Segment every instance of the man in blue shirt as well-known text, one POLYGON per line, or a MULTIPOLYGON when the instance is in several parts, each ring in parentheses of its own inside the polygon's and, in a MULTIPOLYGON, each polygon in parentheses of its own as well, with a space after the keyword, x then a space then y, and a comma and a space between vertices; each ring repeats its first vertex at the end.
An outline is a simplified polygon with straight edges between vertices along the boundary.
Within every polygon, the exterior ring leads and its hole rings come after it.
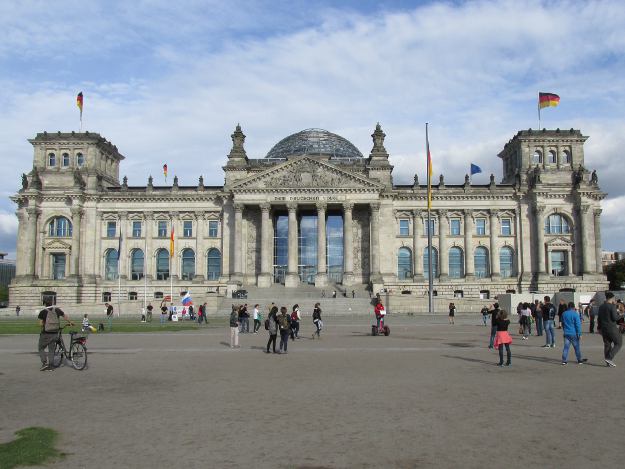
POLYGON ((580 339, 582 333, 580 316, 576 310, 574 302, 569 302, 567 308, 562 315, 562 326, 564 338, 564 345, 562 357, 562 366, 567 364, 569 349, 571 344, 573 345, 578 364, 583 364, 586 360, 582 358, 580 339))

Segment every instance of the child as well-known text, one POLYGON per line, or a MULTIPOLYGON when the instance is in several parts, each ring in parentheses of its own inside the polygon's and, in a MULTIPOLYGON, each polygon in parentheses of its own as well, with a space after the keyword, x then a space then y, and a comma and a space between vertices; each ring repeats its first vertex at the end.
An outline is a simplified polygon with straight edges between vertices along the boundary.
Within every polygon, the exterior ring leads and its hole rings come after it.
POLYGON ((505 366, 511 366, 511 357, 510 344, 512 343, 512 339, 508 333, 508 329, 510 322, 508 318, 508 312, 501 308, 496 319, 496 326, 497 330, 494 345, 494 347, 498 349, 499 353, 499 361, 498 366, 504 366, 503 359, 503 348, 505 345, 507 356, 507 360, 505 366))
POLYGON ((84 314, 84 316, 82 322, 82 331, 85 332, 91 331, 90 323, 88 318, 88 314, 84 314))

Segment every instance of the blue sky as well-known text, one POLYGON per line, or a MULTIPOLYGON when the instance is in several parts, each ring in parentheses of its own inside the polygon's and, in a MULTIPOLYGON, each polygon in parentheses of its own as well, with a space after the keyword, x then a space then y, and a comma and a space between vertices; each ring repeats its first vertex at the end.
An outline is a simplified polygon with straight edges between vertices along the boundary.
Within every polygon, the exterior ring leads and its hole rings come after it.
POLYGON ((32 168, 32 148, 26 140, 41 131, 79 130, 75 95, 82 90, 85 96, 84 128, 109 138, 127 158, 119 173, 129 176, 129 184, 144 185, 151 174, 158 183, 163 162, 185 184, 195 184, 200 173, 208 186, 223 184, 222 166, 231 145, 230 134, 239 121, 247 137, 246 150, 251 158, 263 157, 281 138, 305 128, 320 127, 342 135, 368 155, 375 122, 380 122, 387 135, 386 145, 395 166, 395 183, 410 183, 415 172, 424 180, 424 122, 429 121, 435 174, 444 173, 447 183, 462 182, 471 161, 485 170, 473 180, 486 183, 491 172, 500 180, 501 166, 496 154, 519 129, 537 128, 536 103, 538 90, 559 93, 561 106, 543 111, 544 127, 577 128, 590 137, 586 145, 586 167, 598 170, 600 185, 610 196, 604 203, 602 231, 605 249, 625 250, 625 237, 616 220, 625 199, 625 187, 618 166, 625 143, 625 5, 618 1, 477 1, 469 2, 349 1, 134 1, 5 1, 0 2, 0 126, 0 153, 5 169, 0 175, 0 251, 14 253, 17 222, 10 197, 20 186, 20 174, 32 168))

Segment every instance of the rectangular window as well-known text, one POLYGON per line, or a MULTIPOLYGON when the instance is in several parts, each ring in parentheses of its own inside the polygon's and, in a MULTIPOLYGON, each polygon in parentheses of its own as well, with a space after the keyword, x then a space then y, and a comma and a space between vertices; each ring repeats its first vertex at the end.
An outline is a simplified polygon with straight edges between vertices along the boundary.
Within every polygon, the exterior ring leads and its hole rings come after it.
POLYGON ((142 237, 141 236, 142 225, 141 221, 133 221, 132 230, 132 236, 136 238, 142 237))
POLYGON ((409 236, 409 220, 407 219, 400 219, 399 222, 399 235, 402 236, 409 236))
POLYGON ((501 218, 501 235, 508 236, 512 234, 511 231, 511 219, 507 218, 503 218, 502 220, 501 218))
POLYGON ((52 265, 53 279, 58 280, 65 278, 66 262, 66 254, 52 254, 52 265))
POLYGON ((158 221, 158 237, 164 238, 163 237, 168 237, 167 222, 167 221, 158 221))
POLYGON ((217 237, 218 235, 218 221, 214 220, 210 220, 208 224, 208 236, 211 237, 217 237))
POLYGON ((183 224, 183 237, 192 237, 192 221, 184 221, 183 224))
POLYGON ((462 233, 460 233, 461 223, 459 218, 452 218, 450 221, 450 234, 453 236, 458 236, 462 233))
POLYGON ((110 238, 114 238, 116 235, 116 222, 114 221, 108 221, 107 224, 107 237, 110 238))
MULTIPOLYGON (((436 234, 436 224, 434 219, 431 219, 430 221, 430 225, 432 236, 435 236, 436 234)), ((427 237, 429 231, 428 228, 428 223, 426 218, 423 223, 424 223, 424 233, 427 237)))
POLYGON ((102 295, 102 301, 105 302, 111 302, 111 298, 112 298, 111 292, 103 292, 102 295))
POLYGON ((476 220, 476 234, 479 235, 486 235, 486 219, 484 218, 479 218, 477 219, 476 220))

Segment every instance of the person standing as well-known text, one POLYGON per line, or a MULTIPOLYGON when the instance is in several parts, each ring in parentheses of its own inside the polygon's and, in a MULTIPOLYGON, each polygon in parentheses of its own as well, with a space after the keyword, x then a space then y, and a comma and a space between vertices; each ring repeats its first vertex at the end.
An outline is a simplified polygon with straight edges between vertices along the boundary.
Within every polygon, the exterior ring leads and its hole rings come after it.
POLYGON ((239 318, 237 309, 233 304, 229 320, 230 330, 230 348, 239 348, 239 318))
POLYGON ((558 307, 558 313, 557 311, 558 317, 558 329, 562 329, 562 317, 563 313, 567 310, 567 305, 564 299, 560 299, 558 307))
POLYGON ((18 318, 21 310, 21 309, 19 305, 17 305, 15 309, 16 315, 18 318))
POLYGON ((497 319, 500 311, 498 303, 494 303, 491 308, 490 312, 491 316, 491 329, 489 345, 488 349, 493 349, 496 335, 497 331, 497 319))
POLYGON ((598 313, 598 309, 599 309, 595 300, 594 299, 590 301, 589 308, 589 332, 590 334, 594 334, 595 330, 595 324, 598 313))
POLYGON ((38 344, 38 351, 41 362, 40 371, 54 371, 53 363, 55 346, 60 330, 60 318, 62 317, 68 323, 73 326, 74 325, 61 309, 52 305, 50 301, 46 301, 45 308, 40 311, 38 316, 39 324, 41 328, 38 344), (47 346, 47 357, 44 350, 47 346))
POLYGON ((539 304, 539 300, 535 300, 531 306, 532 310, 532 315, 536 323, 536 330, 537 336, 543 336, 543 323, 542 310, 539 304))
POLYGON ((550 296, 545 296, 544 301, 541 307, 543 320, 545 331, 546 339, 546 343, 542 348, 555 348, 555 335, 554 328, 555 318, 557 314, 556 308, 551 302, 550 296))
POLYGON ((320 340, 320 332, 322 328, 323 325, 321 317, 321 313, 322 311, 320 307, 320 303, 316 303, 314 306, 312 318, 313 318, 313 322, 316 328, 316 330, 312 335, 312 339, 315 339, 315 333, 320 340))
POLYGON ((507 311, 502 308, 497 316, 496 323, 497 330, 494 345, 498 350, 499 354, 499 361, 498 366, 504 366, 503 357, 503 348, 506 348, 507 359, 505 366, 511 366, 511 355, 510 344, 512 343, 512 339, 508 332, 508 328, 510 323, 507 311))
POLYGON ((572 343, 574 349, 578 364, 583 364, 584 362, 581 351, 580 340, 582 333, 581 320, 573 302, 568 302, 568 309, 563 313, 562 318, 563 339, 564 343, 562 357, 562 365, 566 365, 568 360, 568 355, 570 346, 572 343))
POLYGON ((452 301, 449 305, 449 324, 452 325, 454 324, 454 320, 456 309, 455 305, 452 301))
POLYGON ((604 359, 607 366, 612 367, 616 366, 613 360, 620 349, 622 345, 622 337, 618 328, 617 322, 621 317, 617 311, 613 292, 606 292, 606 301, 599 307, 598 316, 598 327, 602 335, 604 346, 604 359))
POLYGON ((334 300, 336 297, 336 290, 333 290, 332 297, 334 300))
POLYGON ((355 296, 355 290, 352 290, 351 295, 352 293, 352 297, 354 300, 355 296))
POLYGON ((488 317, 489 313, 489 310, 487 306, 484 306, 481 310, 483 325, 486 326, 487 324, 488 317))
POLYGON ((112 331, 112 324, 114 309, 112 305, 108 303, 105 303, 106 310, 106 314, 109 330, 109 332, 112 331))
POLYGON ((300 309, 298 304, 294 304, 291 316, 291 321, 290 325, 291 329, 291 339, 299 338, 300 318, 301 320, 300 313, 300 309))
POLYGON ((270 345, 273 345, 272 350, 274 354, 277 353, 276 348, 277 331, 278 329, 277 320, 277 316, 278 308, 274 305, 270 310, 267 321, 268 321, 268 329, 269 337, 266 348, 266 353, 270 353, 270 345))
POLYGON ((162 301, 160 309, 161 311, 161 317, 160 321, 161 325, 165 324, 166 320, 167 322, 168 313, 168 309, 165 303, 163 302, 162 301))
POLYGON ((149 304, 148 302, 147 309, 147 322, 151 322, 152 320, 153 307, 150 302, 149 304))
POLYGON ((255 304, 254 306, 253 315, 254 324, 253 329, 254 334, 257 334, 260 327, 261 321, 260 317, 259 304, 255 304))
POLYGON ((290 331, 290 318, 286 307, 282 306, 280 309, 280 314, 278 317, 278 322, 280 334, 280 338, 279 349, 281 353, 287 353, 288 346, 288 342, 290 331))
POLYGON ((527 340, 529 336, 530 332, 531 311, 529 303, 523 303, 520 312, 521 316, 520 317, 520 324, 521 322, 523 336, 522 337, 523 340, 527 340))

